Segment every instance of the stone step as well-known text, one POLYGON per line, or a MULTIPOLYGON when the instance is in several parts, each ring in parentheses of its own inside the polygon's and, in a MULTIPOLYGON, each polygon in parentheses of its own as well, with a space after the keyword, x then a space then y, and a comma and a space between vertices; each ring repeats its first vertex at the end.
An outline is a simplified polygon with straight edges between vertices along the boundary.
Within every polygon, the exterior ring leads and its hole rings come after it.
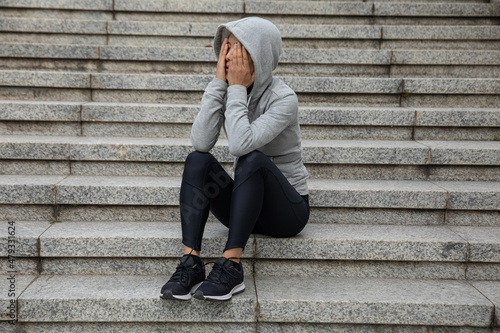
MULTIPOLYGON (((192 123, 199 110, 199 104, 143 104, 109 103, 48 102, 34 101, 0 101, 0 135, 29 135, 98 136, 184 138, 189 137, 192 123)), ((299 108, 299 119, 301 126, 302 138, 308 140, 349 140, 353 139, 392 140, 447 140, 490 141, 500 137, 500 109, 488 108, 440 108, 370 107, 365 108, 355 107, 325 107, 303 106, 299 108)))
MULTIPOLYGON (((311 207, 368 208, 455 210, 496 211, 500 209, 500 187, 498 182, 392 181, 311 179, 309 181, 311 207)), ((0 175, 0 203, 7 205, 28 205, 32 204, 43 205, 87 205, 178 206, 178 195, 181 180, 177 177, 141 177, 63 176, 0 175)))
MULTIPOLYGON (((30 71, 2 70, 0 74, 0 97, 9 100, 64 100, 76 101, 149 103, 153 102, 182 103, 198 103, 207 84, 213 79, 213 75, 140 74, 30 71)), ((332 77, 278 76, 297 92, 301 104, 320 105, 367 106, 373 105, 423 107, 497 107, 500 100, 500 79, 417 78, 354 78, 332 77)))
POLYGON ((276 277, 246 277, 246 291, 233 297, 230 302, 220 303, 191 301, 180 304, 174 301, 166 301, 158 298, 158 291, 167 276, 78 276, 44 276, 35 280, 18 299, 18 320, 21 325, 44 323, 53 329, 61 321, 72 323, 84 322, 92 328, 100 322, 110 326, 123 322, 147 323, 147 328, 157 322, 193 322, 193 313, 196 313, 196 322, 206 330, 215 322, 231 323, 237 321, 240 328, 250 323, 253 330, 277 329, 279 325, 300 321, 302 326, 311 323, 322 324, 361 324, 408 325, 488 327, 492 324, 494 307, 498 304, 498 282, 490 281, 468 283, 464 281, 435 280, 363 279, 335 278, 306 278, 290 277, 284 280, 276 277))
MULTIPOLYGON (((426 226, 323 224, 309 223, 301 233, 293 238, 279 239, 257 235, 251 236, 243 255, 247 259, 244 266, 260 275, 274 276, 361 277, 380 278, 497 280, 500 267, 500 227, 426 226)), ((181 230, 179 222, 54 222, 20 222, 15 222, 16 259, 39 261, 39 271, 35 269, 34 274, 54 275, 95 274, 115 275, 128 274, 162 274, 166 271, 173 271, 181 254, 181 230)), ((203 246, 203 258, 219 258, 227 238, 227 228, 215 221, 206 225, 203 246)), ((18 274, 26 274, 21 266, 14 262, 18 274)), ((7 244, 7 232, 0 239, 1 244, 7 244)), ((7 246, 0 253, 0 257, 7 257, 7 246)))
MULTIPOLYGON (((304 162, 308 164, 358 164, 421 165, 481 165, 500 166, 500 143, 494 142, 446 141, 389 141, 341 140, 303 140, 302 145, 304 162)), ((186 157, 192 150, 190 139, 168 138, 98 137, 31 136, 0 136, 0 159, 31 160, 109 161, 150 162, 174 162, 183 163, 186 157)), ((227 140, 221 139, 211 151, 214 156, 221 162, 231 163, 234 158, 229 154, 227 140)))
MULTIPOLYGON (((302 24, 277 24, 283 39, 301 39, 305 38, 314 39, 359 39, 392 40, 417 40, 421 39, 440 40, 498 40, 500 27, 494 26, 397 26, 391 25, 387 26, 369 25, 324 25, 302 24)), ((0 31, 7 32, 69 34, 98 35, 126 35, 131 36, 212 37, 219 23, 162 22, 134 21, 101 21, 79 20, 43 19, 0 18, 0 31)))
MULTIPOLYGON (((464 50, 454 51, 382 50, 326 49, 320 53, 313 49, 303 49, 285 48, 275 75, 293 75, 388 77, 401 77, 405 76, 420 77, 486 77, 497 78, 500 74, 500 51, 472 51, 464 50)), ((201 48, 197 47, 183 48, 111 46, 62 45, 3 43, 0 52, 0 69, 16 69, 78 71, 85 70, 91 72, 138 72, 145 73, 152 72, 198 74, 214 74, 215 58, 212 48, 201 48)))

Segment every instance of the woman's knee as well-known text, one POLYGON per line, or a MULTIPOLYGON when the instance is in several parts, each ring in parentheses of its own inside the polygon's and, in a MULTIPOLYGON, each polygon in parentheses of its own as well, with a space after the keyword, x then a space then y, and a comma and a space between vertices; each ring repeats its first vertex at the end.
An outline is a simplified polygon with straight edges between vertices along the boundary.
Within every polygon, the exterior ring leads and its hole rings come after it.
POLYGON ((196 178, 202 176, 204 169, 205 171, 210 163, 216 162, 216 159, 210 153, 206 153, 197 151, 192 151, 187 157, 185 161, 184 167, 183 178, 186 179, 191 179, 196 178))

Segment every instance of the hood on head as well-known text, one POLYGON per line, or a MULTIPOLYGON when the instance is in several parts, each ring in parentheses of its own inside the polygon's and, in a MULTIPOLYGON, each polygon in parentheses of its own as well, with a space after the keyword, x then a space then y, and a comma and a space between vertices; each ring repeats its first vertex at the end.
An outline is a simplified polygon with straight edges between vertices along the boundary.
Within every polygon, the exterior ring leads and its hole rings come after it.
POLYGON ((274 24, 267 20, 255 16, 246 18, 220 25, 216 31, 214 39, 214 49, 217 59, 218 59, 222 43, 224 39, 229 37, 231 33, 239 40, 249 53, 254 63, 255 73, 255 80, 251 95, 258 98, 270 83, 272 80, 272 71, 277 67, 282 48, 282 44, 280 32, 274 24))

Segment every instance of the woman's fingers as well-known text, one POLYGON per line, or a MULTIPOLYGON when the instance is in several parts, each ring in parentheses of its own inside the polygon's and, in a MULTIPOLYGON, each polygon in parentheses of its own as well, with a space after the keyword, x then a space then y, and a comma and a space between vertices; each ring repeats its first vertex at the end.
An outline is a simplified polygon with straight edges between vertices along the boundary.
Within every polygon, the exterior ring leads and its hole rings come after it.
POLYGON ((228 42, 227 37, 222 44, 217 65, 216 74, 216 78, 226 81, 226 71, 225 73, 226 67, 226 57, 228 49, 228 42))

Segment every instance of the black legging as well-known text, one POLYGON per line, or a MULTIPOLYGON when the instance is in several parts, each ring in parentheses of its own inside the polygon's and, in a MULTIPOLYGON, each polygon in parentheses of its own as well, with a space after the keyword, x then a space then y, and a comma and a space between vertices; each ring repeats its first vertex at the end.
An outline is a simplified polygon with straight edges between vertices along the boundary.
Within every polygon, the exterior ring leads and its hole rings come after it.
POLYGON ((229 229, 228 239, 224 250, 236 248, 244 248, 252 232, 275 237, 290 237, 299 233, 305 226, 309 217, 309 207, 308 196, 301 196, 288 181, 272 161, 264 154, 258 151, 252 152, 239 158, 236 168, 234 182, 212 154, 195 151, 186 158, 180 193, 180 203, 183 244, 197 251, 201 251, 201 244, 205 225, 210 211, 221 222, 229 229))

